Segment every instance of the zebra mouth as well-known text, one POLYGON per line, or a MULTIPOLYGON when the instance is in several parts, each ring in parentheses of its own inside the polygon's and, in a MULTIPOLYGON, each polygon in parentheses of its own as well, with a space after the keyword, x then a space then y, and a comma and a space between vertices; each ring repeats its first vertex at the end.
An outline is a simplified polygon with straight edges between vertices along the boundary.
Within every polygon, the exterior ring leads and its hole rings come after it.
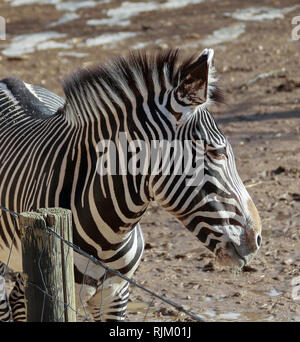
POLYGON ((235 246, 232 242, 228 243, 225 248, 219 248, 216 253, 216 258, 218 263, 225 266, 229 266, 234 268, 239 269, 243 268, 247 263, 246 259, 239 252, 235 246))
POLYGON ((241 255, 235 246, 234 243, 231 242, 230 244, 237 257, 242 260, 243 260, 244 264, 243 266, 247 264, 247 261, 244 256, 241 255))

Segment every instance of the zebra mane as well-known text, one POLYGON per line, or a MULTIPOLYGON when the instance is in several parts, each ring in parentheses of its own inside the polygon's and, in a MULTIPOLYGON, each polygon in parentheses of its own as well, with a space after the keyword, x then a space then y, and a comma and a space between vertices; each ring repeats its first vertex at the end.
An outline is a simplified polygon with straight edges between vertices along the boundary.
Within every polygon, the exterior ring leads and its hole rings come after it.
MULTIPOLYGON (((63 80, 63 89, 66 96, 67 103, 71 103, 78 100, 88 92, 88 88, 94 88, 98 85, 113 98, 122 98, 129 92, 135 94, 138 98, 145 92, 154 93, 156 84, 153 83, 158 82, 161 89, 166 89, 166 85, 174 89, 184 77, 192 64, 196 58, 196 54, 184 59, 181 58, 179 49, 170 49, 165 51, 151 53, 139 50, 130 51, 127 57, 121 56, 117 57, 108 63, 89 68, 82 68, 76 71, 63 80)), ((208 80, 208 97, 206 105, 218 102, 223 102, 223 98, 219 89, 216 85, 215 68, 212 66, 209 71, 208 80)))

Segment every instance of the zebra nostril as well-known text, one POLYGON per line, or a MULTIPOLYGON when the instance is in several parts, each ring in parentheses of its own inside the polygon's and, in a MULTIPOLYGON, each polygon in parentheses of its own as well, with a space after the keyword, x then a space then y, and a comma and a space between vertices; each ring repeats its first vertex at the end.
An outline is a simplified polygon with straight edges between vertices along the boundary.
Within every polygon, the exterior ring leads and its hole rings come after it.
POLYGON ((258 234, 257 237, 257 246, 260 247, 261 245, 261 243, 262 239, 260 234, 258 234))

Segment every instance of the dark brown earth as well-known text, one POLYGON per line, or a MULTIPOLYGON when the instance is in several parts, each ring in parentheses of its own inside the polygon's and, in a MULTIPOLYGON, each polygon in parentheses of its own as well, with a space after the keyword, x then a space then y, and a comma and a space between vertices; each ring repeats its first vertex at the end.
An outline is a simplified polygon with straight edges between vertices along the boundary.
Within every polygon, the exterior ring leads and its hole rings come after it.
MULTIPOLYGON (((61 95, 60 81, 71 71, 80 66, 105 62, 113 56, 125 53, 132 46, 141 42, 148 42, 147 50, 164 49, 170 47, 180 47, 187 54, 199 51, 206 47, 213 47, 215 51, 215 63, 227 104, 210 108, 233 147, 239 172, 261 215, 263 226, 263 241, 261 249, 248 270, 236 274, 216 263, 212 254, 207 250, 171 216, 153 204, 141 222, 146 242, 146 249, 140 266, 134 277, 136 281, 157 293, 180 304, 209 321, 300 321, 300 300, 296 296, 295 279, 300 276, 300 63, 300 41, 291 40, 292 18, 300 14, 300 7, 286 14, 283 18, 261 21, 240 21, 224 15, 238 9, 261 6, 261 1, 209 1, 176 9, 146 12, 131 18, 130 26, 86 26, 86 20, 105 18, 101 10, 120 6, 121 1, 113 1, 95 7, 77 10, 80 19, 48 29, 46 25, 61 18, 63 11, 58 11, 51 5, 40 6, 36 4, 14 7, 5 1, 0 1, 0 14, 7 19, 7 40, 2 43, 7 45, 14 36, 50 30, 67 34, 67 40, 73 39, 74 48, 70 50, 89 54, 85 58, 58 56, 59 49, 39 51, 16 57, 8 57, 0 53, 0 78, 14 75, 29 83, 41 85, 61 95), (201 40, 215 31, 238 23, 245 23, 245 32, 235 39, 212 46, 201 45, 201 40), (118 31, 138 32, 137 36, 114 44, 113 48, 107 44, 88 48, 79 46, 89 38, 118 31)), ((189 321, 189 317, 179 313, 172 307, 152 298, 137 288, 132 288, 129 307, 128 321, 189 321)), ((262 5, 274 8, 284 8, 299 4, 297 0, 285 1, 265 0, 262 5)))

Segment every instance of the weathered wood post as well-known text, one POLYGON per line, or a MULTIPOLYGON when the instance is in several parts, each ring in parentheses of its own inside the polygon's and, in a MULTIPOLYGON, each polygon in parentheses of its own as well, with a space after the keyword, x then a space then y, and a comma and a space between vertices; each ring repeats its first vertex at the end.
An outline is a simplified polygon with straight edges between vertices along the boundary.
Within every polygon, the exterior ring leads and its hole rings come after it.
POLYGON ((58 208, 51 208, 49 209, 40 209, 35 212, 26 212, 20 214, 20 223, 22 247, 23 269, 25 280, 25 303, 28 322, 76 322, 76 315, 74 275, 73 249, 50 232, 46 227, 49 227, 67 241, 72 242, 72 215, 70 210, 58 208))

